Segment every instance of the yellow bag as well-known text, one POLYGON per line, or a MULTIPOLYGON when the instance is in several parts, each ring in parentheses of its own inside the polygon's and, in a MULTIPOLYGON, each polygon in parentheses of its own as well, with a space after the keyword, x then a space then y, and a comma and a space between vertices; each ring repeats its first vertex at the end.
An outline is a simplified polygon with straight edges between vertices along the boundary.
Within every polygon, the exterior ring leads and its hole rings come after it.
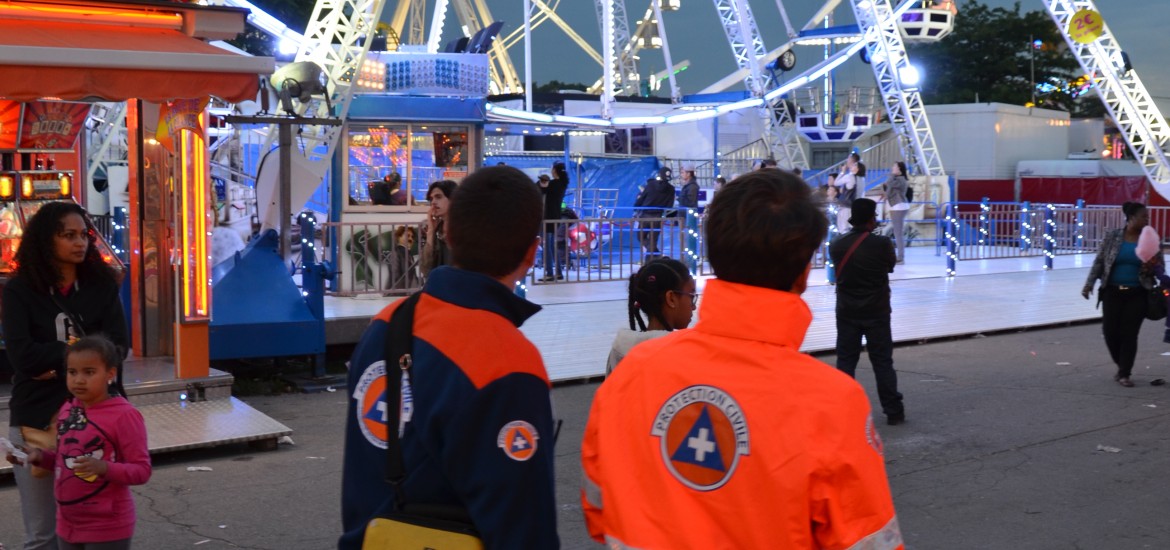
MULTIPOLYGON (((50 430, 42 430, 26 426, 21 426, 20 431, 26 446, 35 447, 44 450, 55 451, 57 444, 57 432, 55 423, 50 430)), ((52 476, 54 470, 39 467, 29 464, 28 467, 31 475, 35 478, 46 478, 52 476)))
POLYGON ((482 542, 469 527, 463 524, 441 520, 414 516, 394 514, 392 518, 382 517, 374 518, 367 526, 362 546, 363 550, 484 550, 482 542))

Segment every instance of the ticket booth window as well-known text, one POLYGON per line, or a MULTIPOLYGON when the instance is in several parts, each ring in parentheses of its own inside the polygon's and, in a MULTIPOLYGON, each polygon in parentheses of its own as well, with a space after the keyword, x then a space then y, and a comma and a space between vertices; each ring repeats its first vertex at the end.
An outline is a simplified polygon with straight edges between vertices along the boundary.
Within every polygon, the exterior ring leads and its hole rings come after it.
POLYGON ((446 179, 458 181, 468 174, 470 159, 475 155, 469 140, 472 129, 469 125, 388 124, 384 125, 351 126, 348 133, 348 208, 364 210, 368 207, 391 209, 425 203, 427 187, 435 181, 446 179), (405 205, 382 205, 374 186, 396 173, 401 180, 401 188, 407 200, 405 205))

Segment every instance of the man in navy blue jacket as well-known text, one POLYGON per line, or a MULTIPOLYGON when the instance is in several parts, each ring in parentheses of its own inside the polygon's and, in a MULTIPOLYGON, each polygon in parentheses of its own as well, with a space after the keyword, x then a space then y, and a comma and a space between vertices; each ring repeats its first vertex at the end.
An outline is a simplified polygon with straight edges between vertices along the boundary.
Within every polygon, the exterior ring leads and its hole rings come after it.
POLYGON ((406 477, 401 487, 404 503, 434 505, 466 513, 488 549, 558 548, 553 471, 553 430, 549 380, 538 351, 517 328, 541 308, 513 294, 512 289, 534 263, 543 215, 540 195, 527 175, 512 167, 498 166, 478 170, 463 181, 449 206, 446 230, 454 267, 439 267, 430 274, 417 305, 413 326, 413 375, 401 393, 410 396, 409 407, 385 402, 386 368, 383 357, 385 332, 397 304, 391 304, 372 321, 351 357, 342 496, 343 533, 338 544, 341 550, 360 549, 367 523, 379 513, 396 507, 392 487, 385 481, 386 439, 400 432, 406 477), (400 426, 387 426, 386 412, 390 406, 400 407, 400 426))

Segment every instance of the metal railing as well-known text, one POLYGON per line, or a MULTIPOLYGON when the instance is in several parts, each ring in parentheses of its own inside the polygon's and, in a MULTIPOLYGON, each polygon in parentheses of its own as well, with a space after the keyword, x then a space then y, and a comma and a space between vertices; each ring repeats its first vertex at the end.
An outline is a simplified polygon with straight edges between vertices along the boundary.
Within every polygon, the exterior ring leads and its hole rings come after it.
POLYGON ((337 271, 336 280, 327 294, 338 296, 353 296, 361 294, 407 295, 422 288, 423 276, 420 267, 420 256, 423 246, 420 237, 425 234, 425 224, 408 224, 328 222, 321 224, 325 241, 322 250, 333 250, 329 238, 338 239, 337 256, 330 259, 337 271))
MULTIPOLYGON (((1109 230, 1122 227, 1125 219, 1118 206, 1106 205, 1087 205, 1082 201, 1072 204, 993 202, 986 200, 980 202, 953 202, 943 204, 938 210, 936 255, 945 248, 948 275, 955 275, 958 261, 1015 258, 1043 258, 1046 270, 1053 268, 1056 257, 1096 252, 1109 230)), ((1170 227, 1170 207, 1149 207, 1151 226, 1164 235, 1170 227)))

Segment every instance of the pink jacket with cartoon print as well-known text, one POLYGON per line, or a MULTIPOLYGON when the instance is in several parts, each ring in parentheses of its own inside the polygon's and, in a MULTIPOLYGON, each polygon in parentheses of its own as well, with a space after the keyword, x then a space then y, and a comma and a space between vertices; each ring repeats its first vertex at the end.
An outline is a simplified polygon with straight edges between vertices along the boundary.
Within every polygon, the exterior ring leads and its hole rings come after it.
POLYGON ((136 516, 134 502, 129 486, 145 484, 149 479, 152 471, 143 416, 123 397, 112 397, 86 409, 76 398, 67 400, 58 413, 58 445, 56 451, 45 451, 38 465, 55 470, 55 495, 57 502, 57 534, 65 540, 74 543, 90 543, 116 541, 133 537, 136 516), (108 462, 108 472, 103 476, 80 477, 72 471, 73 459, 82 456, 91 456, 108 462))

